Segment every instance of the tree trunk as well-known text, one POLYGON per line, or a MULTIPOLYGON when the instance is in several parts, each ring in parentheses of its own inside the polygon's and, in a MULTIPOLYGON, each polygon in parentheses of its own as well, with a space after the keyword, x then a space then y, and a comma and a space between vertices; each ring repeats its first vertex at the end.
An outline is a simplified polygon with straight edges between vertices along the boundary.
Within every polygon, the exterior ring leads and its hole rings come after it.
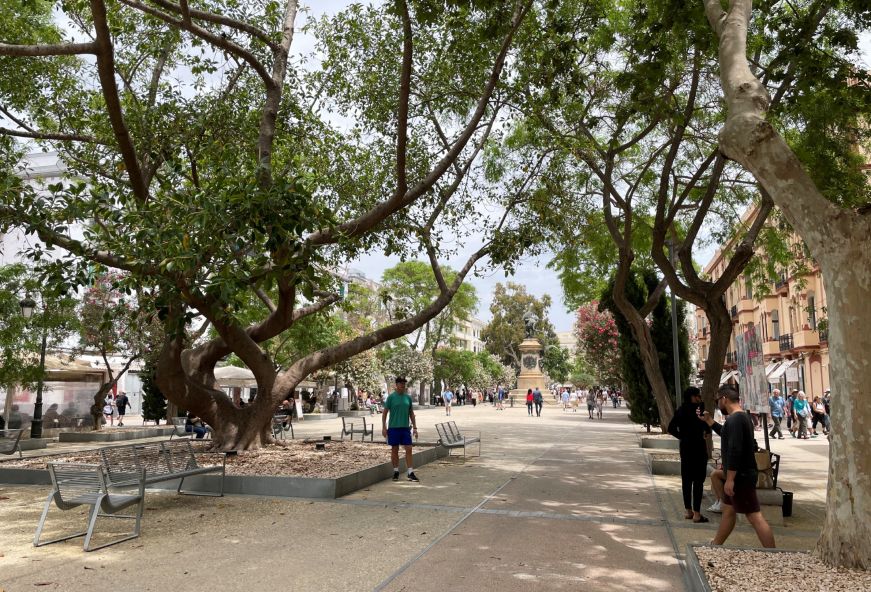
POLYGON ((871 216, 837 206, 820 193, 798 159, 772 125, 765 120, 769 101, 766 89, 748 68, 746 39, 752 8, 751 0, 733 0, 725 13, 719 0, 705 0, 709 22, 719 37, 719 55, 722 88, 728 107, 728 117, 720 136, 720 146, 724 153, 750 170, 769 194, 820 264, 826 286, 829 322, 830 370, 832 378, 832 436, 825 522, 815 552, 827 565, 871 570, 871 453, 871 409, 865 393, 871 381, 871 317, 868 299, 871 288, 871 251, 867 248, 871 233, 871 216))
POLYGON ((867 390, 871 380, 871 315, 869 311, 869 294, 871 290, 871 250, 867 249, 871 230, 866 219, 864 240, 855 235, 851 248, 821 259, 828 304, 830 367, 833 394, 831 408, 832 431, 829 458, 830 465, 825 519, 815 552, 825 564, 871 570, 871 476, 871 405, 868 401, 867 390))
POLYGON ((725 358, 731 338, 733 325, 729 312, 722 300, 718 299, 714 302, 710 302, 704 309, 709 322, 710 330, 710 344, 705 366, 705 373, 701 390, 701 394, 706 410, 713 412, 715 408, 714 397, 720 385, 720 380, 725 358))
POLYGON ((638 345, 647 378, 651 385, 659 412, 661 430, 665 431, 674 413, 674 406, 668 391, 659 363, 659 354, 651 335, 650 328, 645 320, 633 305, 626 300, 625 295, 618 295, 615 292, 614 299, 618 309, 629 323, 634 337, 638 345))
POLYGON ((106 398, 115 382, 111 381, 107 383, 102 384, 94 396, 94 404, 90 407, 90 412, 92 419, 92 431, 98 431, 101 429, 101 421, 103 417, 103 406, 104 408, 106 398))

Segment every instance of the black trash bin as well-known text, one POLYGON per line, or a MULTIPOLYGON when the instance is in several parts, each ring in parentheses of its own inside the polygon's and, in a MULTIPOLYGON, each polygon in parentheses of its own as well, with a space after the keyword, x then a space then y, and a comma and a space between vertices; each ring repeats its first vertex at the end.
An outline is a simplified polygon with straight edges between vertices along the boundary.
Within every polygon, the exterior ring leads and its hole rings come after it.
POLYGON ((792 516, 793 500, 793 492, 787 491, 783 491, 782 515, 784 518, 792 516))

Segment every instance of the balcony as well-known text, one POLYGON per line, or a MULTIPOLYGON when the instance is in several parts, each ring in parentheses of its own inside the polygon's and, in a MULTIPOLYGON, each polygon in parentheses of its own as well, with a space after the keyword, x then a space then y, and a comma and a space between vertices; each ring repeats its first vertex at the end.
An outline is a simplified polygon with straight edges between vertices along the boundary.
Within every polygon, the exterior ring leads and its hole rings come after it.
POLYGON ((780 274, 778 278, 774 281, 775 288, 775 292, 779 293, 784 292, 782 293, 788 294, 788 280, 784 274, 780 274))
POLYGON ((822 329, 818 331, 819 337, 819 341, 821 344, 824 343, 828 343, 828 330, 826 329, 822 329))
POLYGON ((735 305, 733 305, 730 310, 731 317, 734 321, 738 319, 738 307, 735 305))
POLYGON ((779 337, 779 349, 781 352, 788 351, 793 349, 793 341, 792 334, 786 334, 779 337))
POLYGON ((793 334, 793 349, 814 349, 819 347, 820 340, 817 332, 809 329, 798 331, 793 334))
POLYGON ((728 365, 733 365, 737 364, 737 354, 734 352, 728 352, 727 351, 725 364, 728 365))
POLYGON ((766 358, 770 357, 779 356, 781 352, 778 339, 773 339, 768 341, 763 342, 762 346, 763 352, 763 356, 766 358))

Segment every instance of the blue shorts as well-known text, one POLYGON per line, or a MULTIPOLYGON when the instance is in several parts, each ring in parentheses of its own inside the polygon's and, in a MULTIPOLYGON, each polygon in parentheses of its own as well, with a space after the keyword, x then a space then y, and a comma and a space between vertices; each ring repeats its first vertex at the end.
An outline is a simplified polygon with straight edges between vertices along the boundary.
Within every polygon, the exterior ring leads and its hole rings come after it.
POLYGON ((413 446, 411 428, 388 428, 387 441, 388 445, 393 446, 413 446))

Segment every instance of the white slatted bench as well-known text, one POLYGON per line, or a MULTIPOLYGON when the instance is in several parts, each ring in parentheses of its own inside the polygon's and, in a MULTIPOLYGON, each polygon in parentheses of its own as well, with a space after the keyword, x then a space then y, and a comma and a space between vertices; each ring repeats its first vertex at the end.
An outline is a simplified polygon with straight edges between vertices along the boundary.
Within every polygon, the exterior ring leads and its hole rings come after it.
POLYGON ((144 490, 145 486, 144 473, 140 473, 136 481, 138 488, 138 494, 121 494, 109 493, 106 476, 101 465, 93 464, 49 463, 48 468, 52 480, 53 488, 46 501, 34 538, 33 546, 38 547, 83 536, 85 537, 83 547, 85 551, 92 551, 135 538, 139 536, 144 506, 144 490), (43 528, 52 502, 63 512, 84 505, 91 506, 88 519, 88 528, 84 531, 47 541, 40 541, 43 528), (95 546, 90 545, 98 517, 135 519, 135 526, 133 532, 120 538, 95 546), (119 514, 120 511, 137 504, 136 514, 119 514))
POLYGON ((478 457, 481 453, 481 433, 478 431, 478 436, 474 437, 464 436, 454 422, 450 422, 440 423, 435 426, 437 430, 439 438, 439 444, 448 449, 450 456, 450 451, 454 448, 463 447, 464 457, 466 456, 466 445, 474 443, 478 444, 478 457))
POLYGON ((109 487, 127 487, 137 484, 138 474, 144 470, 145 485, 180 479, 177 490, 179 494, 223 497, 226 462, 226 454, 222 452, 206 453, 220 455, 222 460, 221 464, 200 466, 197 461, 190 439, 168 440, 162 442, 101 448, 100 452, 102 463, 107 475, 109 487), (187 491, 181 491, 185 478, 208 473, 221 473, 220 493, 206 493, 187 491))
POLYGON ((24 430, 22 429, 9 429, 5 430, 0 430, 0 454, 12 455, 17 450, 20 458, 22 458, 22 452, 20 446, 20 440, 24 430))

